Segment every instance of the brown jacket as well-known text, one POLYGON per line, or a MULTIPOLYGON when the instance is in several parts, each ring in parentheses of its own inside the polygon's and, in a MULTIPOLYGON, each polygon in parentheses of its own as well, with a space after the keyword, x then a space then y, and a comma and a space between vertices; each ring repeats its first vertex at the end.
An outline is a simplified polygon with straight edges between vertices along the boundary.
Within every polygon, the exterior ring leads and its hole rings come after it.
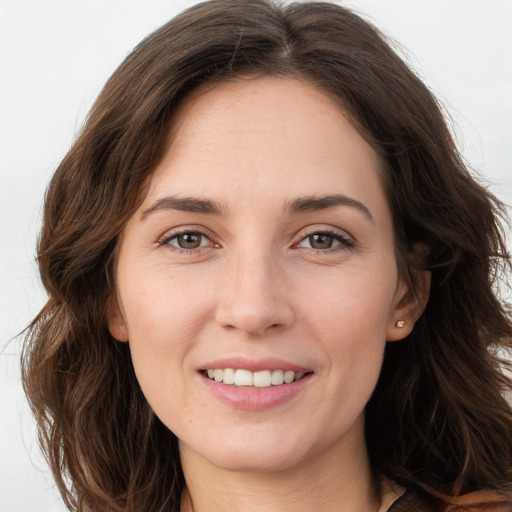
POLYGON ((454 505, 446 504, 441 501, 434 498, 425 498, 418 495, 415 491, 408 490, 399 498, 398 498, 388 510, 388 512, 512 512, 512 499, 500 498, 496 500, 468 505, 454 505))

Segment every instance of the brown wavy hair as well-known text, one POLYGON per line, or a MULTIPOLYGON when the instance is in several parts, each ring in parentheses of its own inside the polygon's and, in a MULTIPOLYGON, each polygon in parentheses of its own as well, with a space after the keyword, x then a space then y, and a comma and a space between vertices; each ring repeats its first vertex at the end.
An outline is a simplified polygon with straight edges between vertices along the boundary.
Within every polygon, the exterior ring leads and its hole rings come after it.
POLYGON ((387 345, 381 377, 366 410, 366 439, 373 471, 419 491, 454 496, 484 489, 512 492, 512 412, 503 394, 511 389, 501 357, 512 348, 512 324, 506 308, 497 297, 496 284, 511 262, 503 237, 504 206, 470 175, 455 146, 440 107, 427 88, 404 63, 377 29, 350 11, 329 3, 311 2, 276 5, 266 0, 213 0, 192 7, 143 40, 114 73, 99 96, 73 146, 58 167, 46 193, 38 256, 41 278, 50 298, 28 329, 23 356, 23 382, 38 424, 40 441, 67 507, 81 511, 178 511, 184 483, 175 436, 154 415, 138 386, 127 345, 113 340, 106 326, 106 304, 114 292, 113 261, 119 234, 146 194, 149 177, 166 151, 170 123, 180 102, 201 84, 246 76, 281 76, 309 81, 336 99, 380 156, 395 224, 397 262, 402 275, 414 284, 415 271, 428 269, 432 274, 431 297, 408 340, 387 345))

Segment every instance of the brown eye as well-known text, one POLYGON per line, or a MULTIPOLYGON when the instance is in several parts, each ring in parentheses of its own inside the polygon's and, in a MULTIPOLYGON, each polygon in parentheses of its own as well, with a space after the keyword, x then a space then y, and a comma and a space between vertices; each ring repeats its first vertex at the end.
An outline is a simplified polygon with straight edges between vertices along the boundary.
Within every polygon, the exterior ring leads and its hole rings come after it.
POLYGON ((326 234, 315 234, 308 237, 309 241, 310 247, 314 249, 327 249, 332 248, 334 240, 333 236, 326 234))
POLYGON ((308 249, 312 249, 318 251, 327 251, 354 247, 354 242, 342 233, 332 233, 328 231, 324 232, 320 231, 306 236, 297 244, 300 247, 308 249))
POLYGON ((168 243, 172 246, 178 248, 182 249, 191 250, 203 247, 208 244, 208 240, 203 234, 195 232, 187 232, 176 235, 170 239, 168 243))

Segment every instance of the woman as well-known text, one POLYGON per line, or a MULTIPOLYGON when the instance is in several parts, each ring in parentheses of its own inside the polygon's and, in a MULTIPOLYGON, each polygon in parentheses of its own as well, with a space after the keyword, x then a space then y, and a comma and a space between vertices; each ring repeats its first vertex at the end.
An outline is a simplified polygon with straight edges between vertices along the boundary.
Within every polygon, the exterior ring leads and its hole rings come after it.
POLYGON ((47 193, 38 262, 50 299, 30 328, 24 355, 24 385, 39 423, 41 441, 66 504, 76 510, 312 510, 382 511, 427 510, 512 510, 512 413, 502 394, 511 388, 499 356, 511 346, 512 324, 492 287, 509 260, 498 220, 503 210, 498 201, 472 179, 460 159, 435 99, 371 26, 347 10, 328 3, 303 3, 280 7, 262 0, 216 0, 193 7, 145 39, 115 72, 98 99, 81 134, 57 170, 47 193))

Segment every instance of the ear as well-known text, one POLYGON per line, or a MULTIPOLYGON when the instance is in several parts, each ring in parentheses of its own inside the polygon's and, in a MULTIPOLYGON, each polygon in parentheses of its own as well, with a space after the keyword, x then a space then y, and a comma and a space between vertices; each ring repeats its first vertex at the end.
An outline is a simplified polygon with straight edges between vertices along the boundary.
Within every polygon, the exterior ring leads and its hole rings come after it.
POLYGON ((428 301, 430 291, 431 275, 430 271, 415 271, 413 276, 414 290, 412 289, 412 285, 406 284, 402 279, 399 284, 395 296, 395 305, 390 315, 386 332, 386 341, 396 341, 401 340, 408 336, 412 331, 416 322, 423 312, 428 301))
POLYGON ((115 339, 119 341, 124 342, 128 341, 128 333, 127 326, 117 300, 113 295, 108 299, 107 308, 107 325, 110 333, 115 339))

